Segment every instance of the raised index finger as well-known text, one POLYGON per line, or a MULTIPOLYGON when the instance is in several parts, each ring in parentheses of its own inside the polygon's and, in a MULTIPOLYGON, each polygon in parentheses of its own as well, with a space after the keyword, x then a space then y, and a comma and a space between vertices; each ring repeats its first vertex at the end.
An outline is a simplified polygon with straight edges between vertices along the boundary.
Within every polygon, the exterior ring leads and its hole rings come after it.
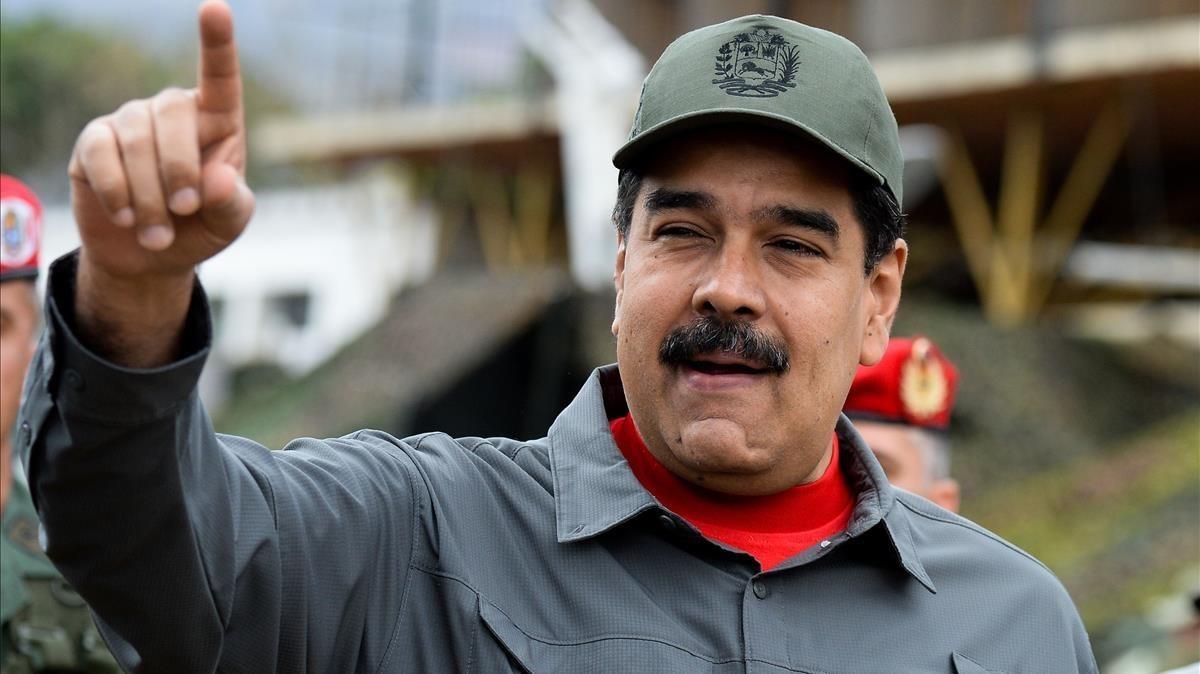
POLYGON ((241 107, 242 86, 234 34, 232 15, 229 6, 220 0, 206 0, 199 9, 201 48, 199 80, 197 103, 201 112, 224 113, 237 113, 241 107))

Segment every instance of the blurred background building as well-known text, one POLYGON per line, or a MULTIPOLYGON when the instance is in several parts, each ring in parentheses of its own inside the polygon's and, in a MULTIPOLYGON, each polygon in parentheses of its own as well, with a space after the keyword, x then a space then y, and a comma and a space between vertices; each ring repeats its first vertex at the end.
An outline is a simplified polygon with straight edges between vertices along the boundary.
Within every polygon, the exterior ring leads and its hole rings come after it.
MULTIPOLYGON (((861 45, 877 69, 901 126, 912 254, 897 333, 930 333, 963 369, 960 411, 952 438, 966 514, 1034 553, 1060 576, 1080 605, 1105 673, 1151 672, 1200 659, 1195 599, 1200 590, 1200 166, 1200 5, 1194 0, 515 0, 358 0, 339 3, 232 0, 247 74, 252 182, 261 201, 245 239, 200 270, 214 301, 218 337, 202 389, 221 431, 245 434, 276 446, 300 434, 332 435, 371 425, 399 434, 436 428, 459 434, 541 435, 593 367, 615 358, 611 339, 614 171, 608 159, 627 133, 643 76, 669 40, 693 28, 754 11, 786 16, 844 34, 861 45)), ((76 243, 66 203, 65 161, 84 121, 172 81, 191 81, 194 9, 185 3, 4 0, 0 46, 0 166, 29 180, 48 200, 47 259, 76 243)))

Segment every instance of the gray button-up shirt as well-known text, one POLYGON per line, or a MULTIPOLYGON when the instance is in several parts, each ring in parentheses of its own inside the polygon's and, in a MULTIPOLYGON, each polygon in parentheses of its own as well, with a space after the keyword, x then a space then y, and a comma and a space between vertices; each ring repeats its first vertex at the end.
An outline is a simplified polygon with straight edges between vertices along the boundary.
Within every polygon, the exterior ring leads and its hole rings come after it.
POLYGON ((458 438, 435 433, 400 439, 372 430, 334 439, 298 439, 280 451, 214 432, 195 391, 211 332, 203 292, 197 287, 186 330, 189 355, 168 367, 135 371, 112 365, 87 350, 71 332, 74 257, 54 264, 47 304, 47 329, 27 382, 21 441, 47 534, 49 555, 95 610, 116 653, 127 666, 153 671, 303 672, 805 672, 809 673, 1020 672, 1043 674, 1097 671, 1084 630, 1064 587, 1037 560, 974 524, 889 485, 868 448, 845 417, 838 422, 844 466, 858 501, 847 530, 764 573, 752 556, 711 541, 661 506, 636 480, 611 437, 608 420, 627 412, 617 367, 598 369, 541 440, 458 438))

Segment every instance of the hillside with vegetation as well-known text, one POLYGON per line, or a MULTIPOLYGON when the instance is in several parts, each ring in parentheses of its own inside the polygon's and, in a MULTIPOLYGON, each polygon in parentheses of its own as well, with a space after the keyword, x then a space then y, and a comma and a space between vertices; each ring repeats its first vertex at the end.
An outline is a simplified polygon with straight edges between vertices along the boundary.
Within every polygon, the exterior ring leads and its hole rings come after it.
POLYGON ((920 331, 934 337, 963 372, 952 434, 954 471, 963 486, 963 513, 1039 558, 1058 575, 1078 604, 1102 663, 1143 637, 1129 629, 1163 597, 1180 592, 1180 578, 1192 578, 1190 592, 1200 590, 1200 361, 1195 352, 1165 342, 1117 346, 1065 337, 1048 324, 999 333, 982 321, 976 309, 916 296, 907 298, 897 325, 897 335, 920 331))

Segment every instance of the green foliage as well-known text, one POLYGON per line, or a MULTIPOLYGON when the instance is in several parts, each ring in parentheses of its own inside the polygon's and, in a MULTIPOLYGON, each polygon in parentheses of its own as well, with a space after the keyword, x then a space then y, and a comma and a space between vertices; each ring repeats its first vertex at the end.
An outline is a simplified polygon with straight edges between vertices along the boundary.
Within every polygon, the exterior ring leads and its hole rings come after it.
POLYGON ((1200 456, 1196 443, 1200 419, 1200 409, 1193 410, 1153 425, 1111 446, 1016 482, 1009 482, 966 498, 965 514, 1037 556, 1061 578, 1076 601, 1094 639, 1099 642, 1120 619, 1144 612, 1153 598, 1169 591, 1173 579, 1180 571, 1200 563, 1200 532, 1195 525, 1196 512, 1200 512, 1200 456))
POLYGON ((78 132, 92 118, 112 111, 125 100, 145 96, 165 86, 171 79, 172 71, 167 65, 149 58, 127 41, 99 35, 46 18, 29 21, 0 23, 0 148, 0 169, 14 174, 43 173, 65 163, 78 132))
POLYGON ((951 431, 953 473, 963 485, 963 514, 1038 557, 1063 581, 1081 612, 1102 662, 1120 649, 1119 624, 1146 611, 1156 598, 1172 591, 1173 578, 1200 563, 1200 480, 1200 378, 1194 352, 1158 342, 1135 348, 1066 338, 1049 322, 1003 332, 987 326, 977 308, 948 303, 920 290, 907 290, 894 335, 926 334, 934 338, 963 373, 951 431))

